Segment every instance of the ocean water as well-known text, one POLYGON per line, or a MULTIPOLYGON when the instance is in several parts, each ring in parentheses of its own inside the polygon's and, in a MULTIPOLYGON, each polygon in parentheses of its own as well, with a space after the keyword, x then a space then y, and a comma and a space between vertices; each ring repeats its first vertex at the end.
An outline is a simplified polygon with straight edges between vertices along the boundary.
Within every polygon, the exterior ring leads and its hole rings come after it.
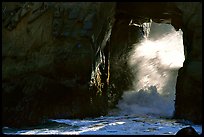
POLYGON ((178 121, 178 120, 162 118, 150 116, 146 115, 147 116, 131 115, 111 115, 107 116, 102 116, 97 118, 77 119, 57 119, 49 120, 55 122, 55 124, 36 127, 37 128, 33 127, 32 129, 13 129, 6 127, 3 128, 3 133, 9 135, 173 135, 177 133, 180 129, 185 127, 192 126, 200 135, 202 132, 202 126, 200 125, 195 125, 190 122, 186 121, 178 121))

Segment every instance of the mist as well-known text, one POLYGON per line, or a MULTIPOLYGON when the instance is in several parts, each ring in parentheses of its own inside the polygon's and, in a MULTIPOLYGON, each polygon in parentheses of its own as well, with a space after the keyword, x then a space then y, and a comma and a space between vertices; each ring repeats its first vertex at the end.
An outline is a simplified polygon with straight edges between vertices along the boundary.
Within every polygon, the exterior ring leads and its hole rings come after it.
POLYGON ((183 66, 183 62, 185 58, 184 55, 183 43, 182 32, 181 30, 177 31, 171 25, 167 24, 161 24, 153 23, 150 30, 149 35, 139 43, 133 45, 133 50, 129 53, 128 64, 131 69, 131 72, 134 76, 133 84, 133 90, 128 91, 124 91, 122 98, 119 102, 117 106, 120 110, 121 114, 149 115, 164 117, 172 117, 174 112, 175 89, 176 85, 176 81, 178 73, 178 69, 183 66))

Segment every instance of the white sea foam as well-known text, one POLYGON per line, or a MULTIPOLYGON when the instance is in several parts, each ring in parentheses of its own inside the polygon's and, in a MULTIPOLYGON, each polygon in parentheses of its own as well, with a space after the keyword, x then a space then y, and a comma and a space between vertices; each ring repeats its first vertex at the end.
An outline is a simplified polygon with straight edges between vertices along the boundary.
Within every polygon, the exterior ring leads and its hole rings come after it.
MULTIPOLYGON (((141 115, 149 114, 161 116, 172 117, 174 110, 174 106, 175 92, 177 73, 179 68, 183 66, 183 62, 185 58, 184 55, 184 51, 182 34, 182 30, 176 31, 174 30, 173 25, 171 29, 169 26, 166 33, 162 28, 163 33, 160 38, 155 39, 149 38, 145 39, 139 43, 134 44, 134 47, 129 56, 128 64, 132 71, 132 74, 136 77, 133 81, 133 90, 129 91, 125 91, 123 95, 123 99, 119 101, 118 106, 121 110, 121 114, 143 114, 141 115)), ((162 24, 157 25, 154 22, 154 27, 162 27, 162 24)), ((154 38, 154 35, 150 31, 150 36, 154 38)))

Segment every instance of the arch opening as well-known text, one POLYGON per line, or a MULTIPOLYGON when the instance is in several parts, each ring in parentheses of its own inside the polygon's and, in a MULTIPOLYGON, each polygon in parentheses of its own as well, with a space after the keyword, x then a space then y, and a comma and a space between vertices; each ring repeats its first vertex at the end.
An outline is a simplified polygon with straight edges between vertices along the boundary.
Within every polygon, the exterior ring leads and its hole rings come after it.
POLYGON ((136 40, 132 40, 138 31, 131 31, 129 34, 129 41, 134 41, 135 43, 132 42, 131 49, 127 52, 125 52, 127 61, 127 65, 128 69, 133 76, 132 80, 131 87, 124 91, 122 98, 118 103, 117 107, 120 109, 120 113, 124 114, 145 115, 150 115, 168 117, 172 117, 175 111, 174 104, 176 88, 176 79, 178 74, 178 70, 182 67, 185 59, 184 52, 183 39, 182 35, 183 33, 181 29, 177 31, 175 29, 171 24, 157 23, 151 20, 142 24, 135 24, 132 19, 129 24, 138 29, 142 27, 144 37, 138 41, 136 40))
MULTIPOLYGON (((157 23, 171 24, 178 32, 180 28, 183 32, 183 39, 184 53, 185 59, 183 63, 183 66, 179 69, 178 74, 176 81, 175 110, 173 118, 180 119, 184 119, 189 120, 195 123, 201 123, 202 119, 202 76, 201 78, 202 72, 202 20, 202 8, 200 3, 164 3, 160 2, 156 3, 143 3, 137 2, 135 3, 117 3, 116 8, 116 21, 113 27, 112 35, 111 40, 111 53, 112 57, 119 53, 125 49, 132 49, 129 42, 129 32, 132 32, 132 28, 136 28, 135 30, 138 30, 134 25, 126 26, 125 25, 129 24, 131 18, 138 28, 139 26, 145 22, 150 22, 150 19, 157 23)), ((134 87, 128 82, 134 79, 127 72, 131 69, 127 67, 127 61, 121 61, 121 57, 127 59, 129 54, 124 54, 115 59, 110 58, 110 75, 111 73, 110 82, 116 90, 114 92, 122 96, 123 91, 127 91, 130 87, 134 87), (122 73, 121 81, 119 78, 119 73, 122 73)), ((127 50, 125 53, 129 52, 127 50)))

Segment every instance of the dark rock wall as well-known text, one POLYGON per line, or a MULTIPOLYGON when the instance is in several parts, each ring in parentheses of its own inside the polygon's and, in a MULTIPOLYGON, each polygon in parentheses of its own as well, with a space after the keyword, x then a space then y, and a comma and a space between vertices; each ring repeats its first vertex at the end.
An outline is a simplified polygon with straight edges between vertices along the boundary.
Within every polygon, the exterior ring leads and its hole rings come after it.
POLYGON ((32 2, 6 3, 2 4, 2 55, 2 83, 3 109, 2 114, 4 126, 12 126, 16 127, 34 125, 48 118, 65 118, 95 116, 103 114, 106 108, 99 107, 99 105, 106 94, 98 94, 98 91, 103 92, 104 90, 101 86, 101 84, 107 85, 107 75, 101 77, 100 72, 104 75, 104 71, 108 72, 107 67, 108 67, 106 54, 104 52, 106 44, 110 36, 114 19, 114 3, 91 3, 83 2, 79 3, 69 2, 65 3, 55 2, 32 2))
POLYGON ((182 28, 183 34, 183 42, 185 49, 185 61, 182 68, 179 71, 177 81, 176 89, 175 112, 175 117, 178 118, 187 119, 192 121, 196 123, 201 123, 202 121, 202 7, 201 3, 197 2, 193 3, 194 2, 188 3, 189 2, 185 3, 176 3, 176 6, 181 10, 182 14, 182 20, 183 24, 181 30, 182 28))
POLYGON ((131 18, 125 18, 119 15, 117 16, 116 14, 116 19, 112 32, 110 42, 110 84, 109 88, 112 93, 112 95, 110 99, 114 101, 111 101, 117 103, 120 98, 121 100, 121 97, 124 91, 131 90, 132 88, 132 82, 134 78, 134 74, 133 74, 131 69, 128 65, 128 59, 132 48, 132 44, 139 42, 140 40, 143 36, 143 28, 138 26, 130 25, 129 24, 131 20, 131 18))

